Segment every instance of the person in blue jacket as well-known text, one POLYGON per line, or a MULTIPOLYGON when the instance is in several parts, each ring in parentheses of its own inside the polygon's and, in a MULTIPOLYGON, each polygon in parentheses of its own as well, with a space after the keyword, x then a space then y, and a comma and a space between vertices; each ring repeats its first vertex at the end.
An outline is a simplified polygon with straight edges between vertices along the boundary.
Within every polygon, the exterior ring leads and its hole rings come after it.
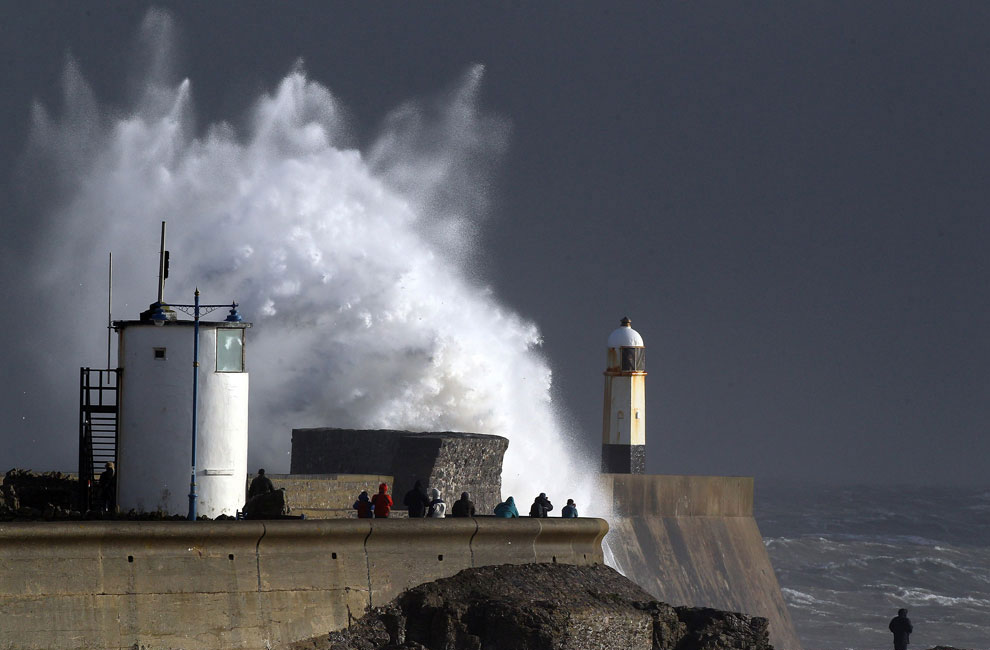
POLYGON ((509 496, 506 501, 497 505, 494 510, 494 514, 496 517, 507 518, 518 518, 519 514, 514 502, 513 496, 509 496))
POLYGON ((579 516, 573 499, 568 499, 567 503, 561 512, 561 517, 566 518, 576 518, 579 516))

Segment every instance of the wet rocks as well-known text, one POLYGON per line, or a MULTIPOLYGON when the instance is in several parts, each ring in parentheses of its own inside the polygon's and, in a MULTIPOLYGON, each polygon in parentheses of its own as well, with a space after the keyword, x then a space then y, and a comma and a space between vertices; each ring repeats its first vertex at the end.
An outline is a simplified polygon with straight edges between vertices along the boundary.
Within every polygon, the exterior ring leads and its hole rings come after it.
POLYGON ((371 611, 347 629, 291 645, 292 650, 388 650, 394 648, 423 648, 427 650, 587 650, 593 649, 692 650, 740 649, 771 650, 766 619, 702 608, 673 607, 656 601, 630 581, 606 566, 580 567, 556 564, 490 566, 465 570, 453 576, 407 590, 386 606, 371 611))

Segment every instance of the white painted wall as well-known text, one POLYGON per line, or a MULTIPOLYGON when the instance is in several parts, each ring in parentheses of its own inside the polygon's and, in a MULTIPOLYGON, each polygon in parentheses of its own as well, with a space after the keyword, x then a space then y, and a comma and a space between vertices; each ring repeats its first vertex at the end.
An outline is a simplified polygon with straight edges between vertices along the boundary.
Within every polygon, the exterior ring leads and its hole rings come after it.
POLYGON ((646 424, 645 405, 645 372, 627 375, 605 375, 605 423, 603 444, 644 445, 646 424))
MULTIPOLYGON (((191 453, 193 328, 191 321, 178 321, 159 325, 130 322, 122 324, 119 335, 119 364, 122 369, 118 450, 118 500, 121 510, 153 511, 162 510, 172 514, 185 514, 188 510, 191 453), (154 359, 155 347, 166 349, 166 359, 154 359)), ((200 346, 197 475, 197 514, 213 517, 223 514, 233 515, 244 502, 247 470, 249 373, 216 373, 216 331, 226 323, 200 323, 200 346)))

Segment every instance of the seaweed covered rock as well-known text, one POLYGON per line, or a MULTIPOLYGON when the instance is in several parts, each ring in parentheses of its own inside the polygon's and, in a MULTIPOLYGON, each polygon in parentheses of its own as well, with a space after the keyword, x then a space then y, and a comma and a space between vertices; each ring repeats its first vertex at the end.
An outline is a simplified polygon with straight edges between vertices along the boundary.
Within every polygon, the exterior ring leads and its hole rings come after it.
POLYGON ((385 607, 373 609, 347 629, 293 644, 291 650, 388 650, 400 648, 422 648, 428 650, 582 650, 590 649, 695 650, 737 649, 771 650, 766 619, 702 608, 673 607, 656 601, 632 582, 608 567, 599 565, 584 567, 556 564, 490 566, 464 570, 454 576, 418 586, 403 593, 385 607))

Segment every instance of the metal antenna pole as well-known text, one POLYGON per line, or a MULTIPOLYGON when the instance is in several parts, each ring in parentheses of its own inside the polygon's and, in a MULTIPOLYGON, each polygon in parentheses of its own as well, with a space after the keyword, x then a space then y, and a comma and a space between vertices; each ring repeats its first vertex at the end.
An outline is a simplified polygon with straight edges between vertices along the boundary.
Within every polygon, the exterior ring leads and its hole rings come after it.
POLYGON ((165 248, 166 222, 162 220, 161 229, 161 241, 159 267, 158 291, 157 304, 163 304, 165 264, 165 248))
POLYGON ((113 269, 112 258, 112 251, 109 255, 108 276, 108 304, 107 347, 107 369, 111 369, 111 346, 112 324, 112 273, 113 269))
POLYGON ((200 293, 197 287, 195 291, 194 312, 194 336, 193 385, 192 424, 191 477, 189 499, 188 520, 193 521, 197 520, 196 495, 196 462, 198 419, 198 385, 199 363, 199 334, 200 312, 200 293))

